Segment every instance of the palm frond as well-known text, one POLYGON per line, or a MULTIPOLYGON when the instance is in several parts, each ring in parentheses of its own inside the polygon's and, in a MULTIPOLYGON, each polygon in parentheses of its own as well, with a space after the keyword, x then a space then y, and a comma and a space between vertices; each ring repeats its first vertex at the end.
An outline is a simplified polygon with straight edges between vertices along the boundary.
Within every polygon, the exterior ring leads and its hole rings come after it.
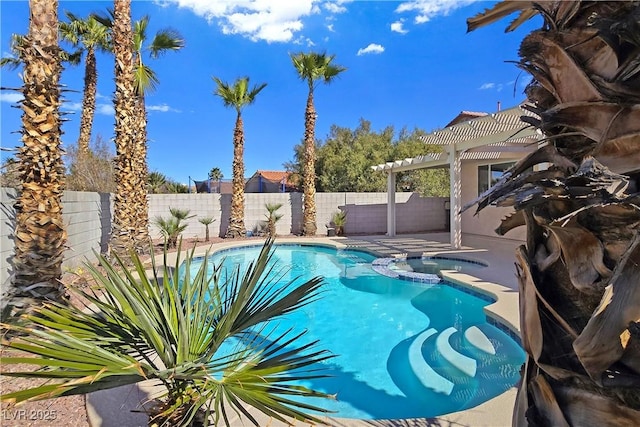
POLYGON ((150 379, 158 381, 166 387, 165 401, 155 417, 173 425, 186 425, 203 411, 208 414, 213 411, 218 418, 228 420, 227 409, 247 415, 247 404, 278 419, 290 418, 315 420, 304 411, 323 411, 315 406, 300 402, 290 396, 329 397, 291 382, 323 377, 319 363, 333 356, 317 348, 318 342, 299 344, 305 332, 265 333, 269 321, 307 304, 318 296, 322 279, 317 278, 296 286, 291 282, 277 286, 273 281, 281 278, 271 263, 273 240, 268 240, 254 263, 244 273, 238 269, 224 281, 221 265, 212 265, 206 256, 197 269, 193 269, 194 250, 188 253, 183 264, 179 255, 174 266, 169 265, 166 251, 161 269, 153 260, 151 275, 135 252, 130 255, 133 267, 129 270, 125 261, 116 255, 113 262, 98 254, 99 267, 90 264, 86 266, 103 295, 77 288, 70 289, 88 303, 77 307, 54 303, 38 308, 24 319, 29 326, 1 325, 8 330, 19 332, 20 338, 2 342, 3 346, 30 354, 36 357, 13 356, 2 359, 2 365, 27 363, 40 369, 7 374, 15 376, 48 379, 46 384, 0 396, 1 400, 15 403, 91 392, 150 379), (223 351, 221 347, 224 342, 236 343, 223 351))
POLYGON ((152 57, 157 58, 168 51, 173 50, 178 50, 184 47, 185 43, 184 39, 177 30, 169 29, 164 29, 157 32, 148 48, 152 57))
POLYGON ((530 1, 510 0, 504 0, 487 9, 471 18, 467 19, 467 32, 473 31, 479 28, 493 23, 516 12, 520 12, 520 15, 507 27, 506 32, 514 31, 520 25, 538 13, 534 7, 534 2, 530 1))

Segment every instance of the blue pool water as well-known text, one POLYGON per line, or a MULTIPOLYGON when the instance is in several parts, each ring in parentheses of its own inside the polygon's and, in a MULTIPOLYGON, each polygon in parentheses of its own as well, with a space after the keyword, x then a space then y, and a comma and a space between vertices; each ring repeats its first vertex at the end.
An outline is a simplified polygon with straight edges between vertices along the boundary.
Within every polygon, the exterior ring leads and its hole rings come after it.
MULTIPOLYGON (((287 281, 300 276, 302 280, 321 275, 326 281, 320 299, 279 321, 273 328, 281 333, 292 327, 299 332, 308 328, 304 343, 320 339, 320 347, 339 356, 321 363, 331 377, 314 380, 303 384, 317 390, 337 395, 337 400, 315 399, 308 402, 336 412, 332 416, 347 418, 380 419, 431 417, 473 407, 504 392, 518 381, 520 368, 525 358, 523 350, 507 333, 487 323, 483 308, 488 302, 443 283, 429 285, 383 276, 373 271, 371 263, 376 257, 361 251, 332 249, 319 246, 275 245, 275 263, 288 269, 282 280, 287 281)), ((238 265, 244 268, 259 255, 261 247, 245 247, 214 254, 211 258, 216 265, 222 262, 228 272, 238 265)), ((197 271, 199 263, 194 261, 192 268, 197 271)))

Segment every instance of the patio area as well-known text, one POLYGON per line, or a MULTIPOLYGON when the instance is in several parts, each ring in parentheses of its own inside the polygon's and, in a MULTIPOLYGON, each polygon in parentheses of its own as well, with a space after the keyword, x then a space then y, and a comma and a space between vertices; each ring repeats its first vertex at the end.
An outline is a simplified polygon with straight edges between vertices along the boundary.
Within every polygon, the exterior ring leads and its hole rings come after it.
MULTIPOLYGON (((379 235, 373 236, 323 237, 310 238, 296 237, 283 237, 275 239, 277 243, 302 243, 319 244, 343 248, 356 248, 375 253, 382 257, 417 256, 441 254, 451 254, 457 257, 480 262, 487 265, 472 276, 454 272, 444 272, 445 279, 457 285, 475 292, 492 296, 497 301, 485 307, 485 312, 489 320, 493 320, 496 325, 516 336, 519 330, 518 295, 514 263, 514 250, 521 245, 521 241, 463 234, 461 249, 452 249, 449 233, 401 234, 393 237, 379 235)), ((387 427, 448 426, 511 426, 511 418, 517 389, 513 387, 504 393, 473 408, 439 417, 426 419, 382 420, 364 420, 325 418, 327 425, 341 427, 362 427, 366 426, 387 427)), ((127 427, 146 426, 147 420, 139 405, 160 390, 142 386, 129 386, 93 393, 87 396, 87 407, 91 425, 95 427, 127 427)), ((307 426, 311 424, 296 422, 285 424, 259 413, 254 414, 261 426, 283 427, 288 425, 307 426)), ((213 251, 254 242, 243 240, 213 244, 213 251)), ((245 419, 241 419, 234 414, 233 426, 252 425, 245 419)), ((204 254, 209 246, 198 248, 196 254, 204 254)))

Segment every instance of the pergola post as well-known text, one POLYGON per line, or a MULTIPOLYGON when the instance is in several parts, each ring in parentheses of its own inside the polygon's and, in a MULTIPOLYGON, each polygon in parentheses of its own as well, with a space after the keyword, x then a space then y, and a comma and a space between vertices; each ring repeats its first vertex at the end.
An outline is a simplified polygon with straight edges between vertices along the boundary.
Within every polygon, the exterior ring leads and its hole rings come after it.
POLYGON ((452 144, 447 148, 448 154, 450 177, 450 243, 453 249, 458 249, 462 248, 461 227, 461 154, 457 149, 456 144, 452 144))
POLYGON ((392 237, 396 235, 396 205, 395 201, 396 173, 390 170, 387 177, 387 236, 392 237))

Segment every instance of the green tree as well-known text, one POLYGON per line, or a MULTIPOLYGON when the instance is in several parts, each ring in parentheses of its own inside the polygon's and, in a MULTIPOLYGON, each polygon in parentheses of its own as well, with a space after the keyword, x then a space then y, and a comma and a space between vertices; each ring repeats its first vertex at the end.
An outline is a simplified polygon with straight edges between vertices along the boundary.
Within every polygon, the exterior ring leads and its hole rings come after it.
POLYGON ((305 53, 301 52, 290 55, 291 59, 300 79, 306 82, 308 86, 308 94, 305 112, 305 122, 303 175, 303 189, 304 193, 303 208, 303 235, 312 237, 317 231, 315 197, 316 187, 315 164, 315 127, 317 115, 315 109, 313 96, 316 85, 320 80, 326 84, 330 83, 341 73, 347 69, 332 62, 336 56, 313 52, 305 53))
POLYGON ((516 250, 516 265, 520 286, 521 333, 523 346, 528 355, 514 410, 513 425, 596 426, 634 426, 640 418, 640 395, 637 381, 640 376, 640 248, 637 182, 640 162, 640 70, 638 63, 640 48, 640 1, 531 2, 503 1, 468 21, 470 31, 516 12, 520 15, 508 26, 509 32, 536 15, 544 21, 543 27, 530 33, 521 42, 519 66, 534 77, 525 91, 531 105, 526 106, 538 115, 526 121, 543 131, 547 142, 514 166, 487 194, 477 201, 479 210, 490 204, 515 207, 516 214, 504 220, 498 231, 502 234, 519 225, 526 224, 526 244, 516 250))
POLYGON ((70 22, 60 22, 60 33, 63 39, 69 42, 76 48, 80 48, 80 52, 86 52, 82 109, 79 135, 77 144, 80 155, 88 153, 95 111, 97 88, 97 73, 96 50, 103 51, 110 50, 111 41, 109 28, 104 25, 92 16, 82 19, 67 11, 65 13, 70 22))
POLYGON ((229 226, 226 233, 226 237, 239 237, 244 236, 246 232, 244 222, 244 132, 242 116, 242 110, 248 105, 254 103, 257 95, 268 84, 264 83, 249 88, 249 77, 238 78, 232 86, 216 77, 213 77, 216 87, 214 94, 222 99, 224 106, 236 109, 236 119, 233 138, 234 153, 232 171, 232 193, 231 208, 229 226))
POLYGON ((393 140, 394 132, 393 127, 387 127, 380 133, 373 132, 369 121, 361 119, 358 127, 354 130, 332 126, 326 141, 322 144, 317 153, 317 166, 318 186, 322 191, 333 192, 353 191, 358 192, 384 191, 386 187, 386 181, 384 176, 372 170, 370 166, 389 161, 393 148, 393 140))
MULTIPOLYGON (((398 173, 396 180, 396 189, 400 191, 413 192, 419 193, 422 197, 449 197, 450 185, 449 170, 445 168, 438 168, 436 169, 422 169, 411 171, 398 173)), ((442 153, 442 147, 431 145, 427 145, 419 138, 427 134, 422 129, 415 129, 410 133, 406 128, 401 130, 397 141, 394 145, 393 155, 393 159, 397 159, 412 158, 418 156, 431 154, 442 153)))

